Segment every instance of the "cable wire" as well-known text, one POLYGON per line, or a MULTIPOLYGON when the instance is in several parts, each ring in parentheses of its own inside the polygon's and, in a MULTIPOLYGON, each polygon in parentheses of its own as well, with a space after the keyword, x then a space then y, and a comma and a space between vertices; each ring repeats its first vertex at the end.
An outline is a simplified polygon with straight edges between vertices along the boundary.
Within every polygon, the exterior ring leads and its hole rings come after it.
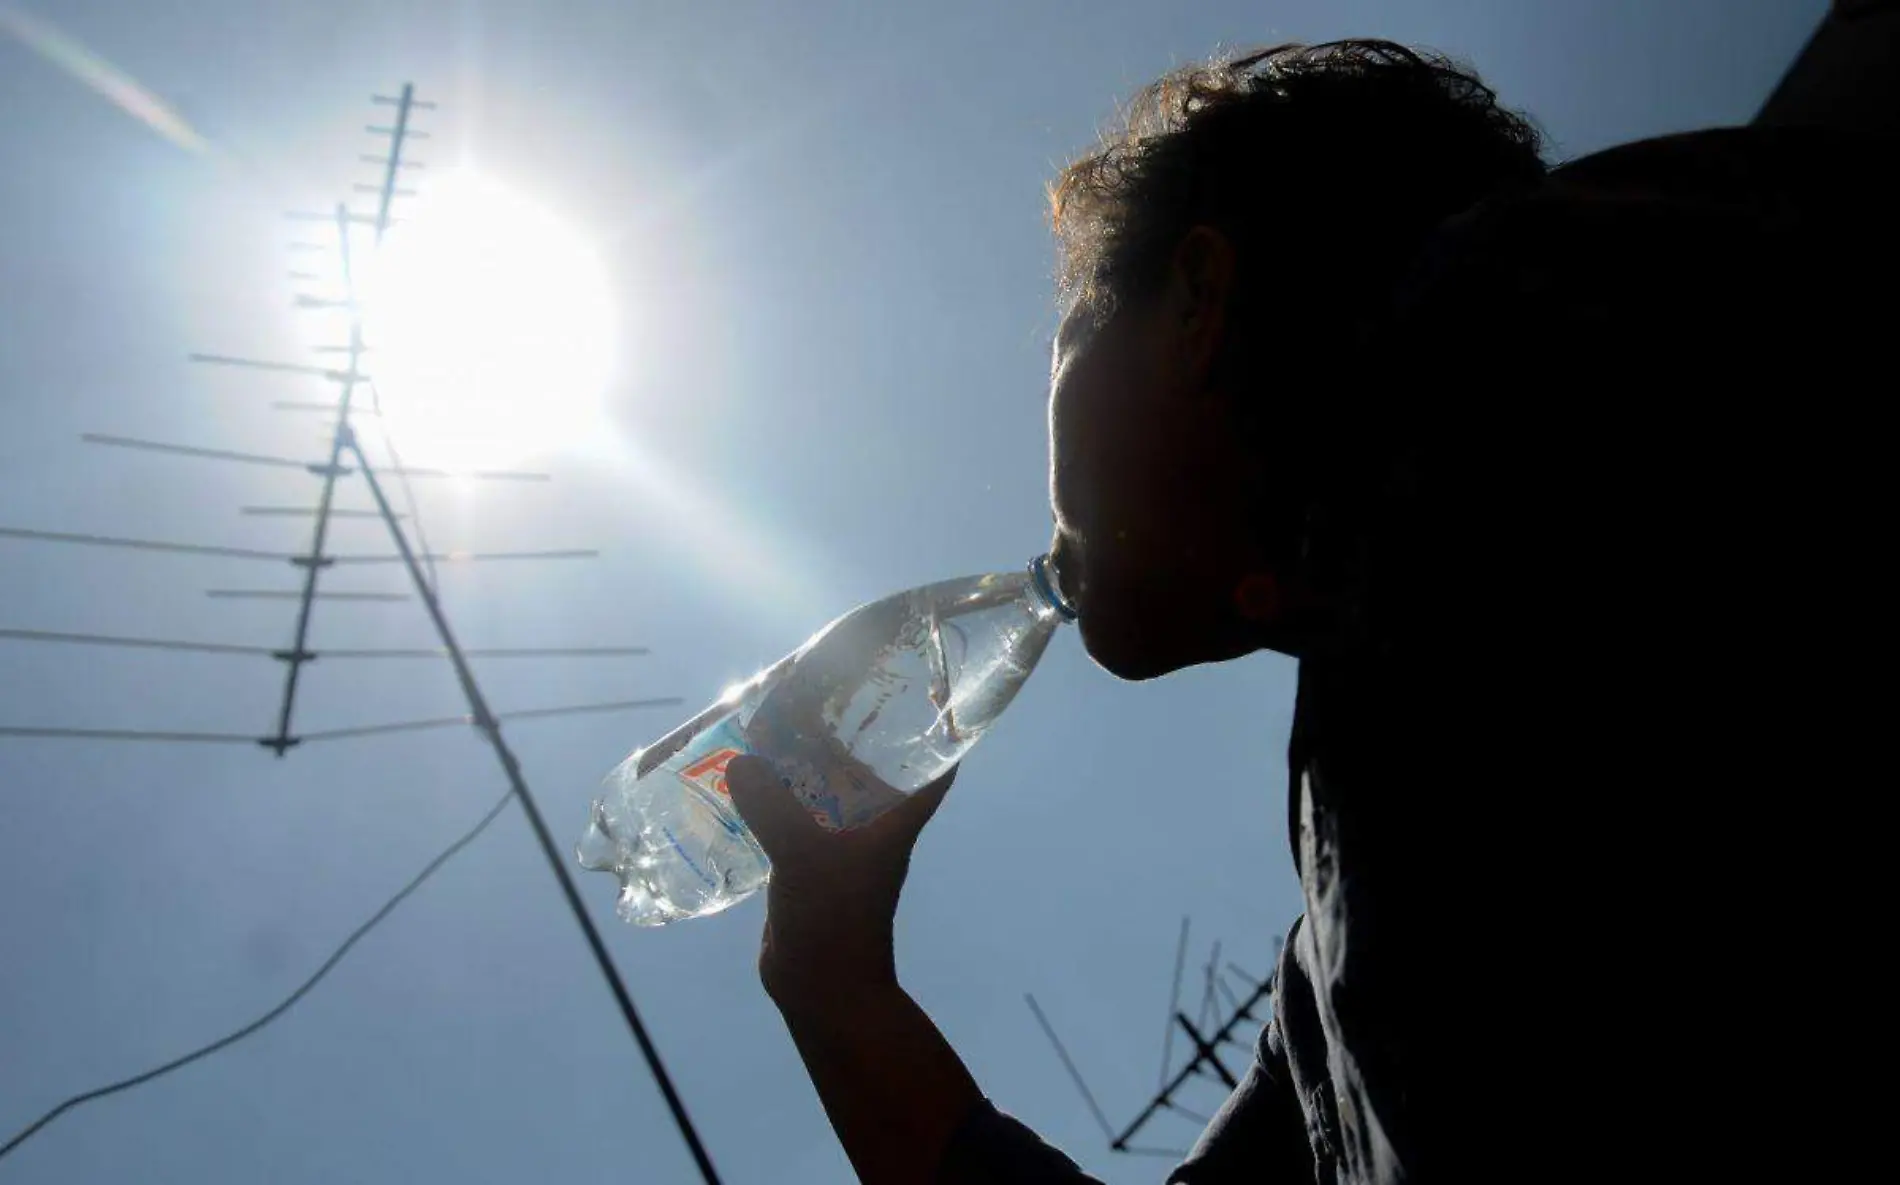
POLYGON ((298 988, 266 1013, 241 1028, 191 1052, 132 1077, 73 1096, 54 1107, 0 1146, 0 1159, 6 1156, 68 1111, 82 1105, 148 1083, 216 1053, 260 1031, 288 1011, 325 978, 361 940, 446 863, 477 839, 515 798, 512 788, 471 828, 443 850, 371 916, 356 928, 298 988))

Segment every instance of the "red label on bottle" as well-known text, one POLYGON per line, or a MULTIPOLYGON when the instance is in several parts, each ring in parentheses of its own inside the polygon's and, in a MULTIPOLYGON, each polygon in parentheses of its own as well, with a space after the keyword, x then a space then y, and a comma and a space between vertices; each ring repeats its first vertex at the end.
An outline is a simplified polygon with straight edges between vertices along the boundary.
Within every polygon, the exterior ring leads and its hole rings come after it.
POLYGON ((726 768, 733 759, 741 755, 741 751, 734 748, 721 748, 693 762, 681 771, 681 776, 690 781, 697 783, 714 792, 730 797, 725 774, 726 768))

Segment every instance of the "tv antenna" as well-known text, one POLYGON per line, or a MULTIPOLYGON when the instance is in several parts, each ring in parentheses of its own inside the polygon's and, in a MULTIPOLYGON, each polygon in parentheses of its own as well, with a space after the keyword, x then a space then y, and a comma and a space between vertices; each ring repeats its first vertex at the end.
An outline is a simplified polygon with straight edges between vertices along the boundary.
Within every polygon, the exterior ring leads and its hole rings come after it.
MULTIPOLYGON (((380 414, 380 396, 362 365, 369 352, 357 293, 352 228, 365 227, 372 251, 396 222, 394 203, 415 193, 403 175, 424 165, 406 156, 408 146, 429 136, 411 125, 415 114, 435 109, 406 83, 397 96, 373 95, 374 105, 393 109, 389 122, 368 125, 380 148, 358 158, 381 168, 381 181, 352 187, 373 199, 373 210, 359 210, 342 201, 330 212, 294 211, 287 218, 334 229, 337 273, 331 290, 297 291, 292 302, 299 309, 341 312, 347 340, 315 347, 325 365, 193 352, 190 362, 316 380, 332 392, 327 400, 278 400, 273 410, 333 415, 325 455, 311 461, 220 447, 87 432, 80 439, 90 445, 144 451, 184 459, 302 471, 320 479, 314 505, 243 506, 244 516, 312 521, 306 550, 282 550, 0 526, 0 540, 247 560, 288 567, 297 575, 293 588, 208 588, 207 596, 228 599, 278 599, 295 602, 294 626, 287 646, 0 627, 0 641, 186 652, 268 659, 284 665, 282 692, 265 732, 191 732, 144 728, 0 725, 0 737, 255 745, 281 758, 306 743, 471 725, 488 744, 523 812, 706 1185, 718 1185, 719 1178, 578 890, 502 730, 502 722, 680 705, 677 696, 493 711, 468 661, 472 658, 588 658, 641 656, 649 652, 636 646, 463 649, 457 640, 431 578, 435 564, 584 559, 598 554, 590 549, 431 552, 422 538, 412 497, 408 515, 396 512, 383 481, 450 478, 507 482, 546 482, 546 474, 510 471, 459 472, 403 466, 385 437, 391 463, 374 465, 359 438, 353 419, 380 414), (467 707, 461 715, 312 730, 298 727, 298 693, 304 669, 319 660, 448 659, 467 707), (310 629, 317 601, 404 602, 408 594, 322 586, 322 575, 337 568, 401 564, 430 621, 439 645, 427 648, 312 648, 310 629), (379 519, 388 530, 393 553, 340 553, 329 550, 331 526, 343 519, 379 519), (372 505, 346 508, 336 503, 340 483, 360 478, 372 505), (416 524, 419 546, 411 542, 405 523, 416 524), (366 389, 372 408, 360 406, 366 389)), ((299 253, 323 252, 324 243, 305 240, 291 245, 299 253)), ((324 281, 320 273, 292 271, 293 281, 324 281)))
MULTIPOLYGON (((1203 988, 1196 1014, 1191 1018, 1180 1003, 1189 942, 1189 918, 1182 918, 1156 1091, 1131 1121, 1119 1129, 1112 1125, 1033 993, 1024 998, 1113 1152, 1180 1160, 1188 1156, 1186 1150, 1135 1143, 1149 1123, 1167 1113, 1207 1126, 1212 1115, 1182 1104, 1179 1098, 1198 1082, 1219 1083, 1226 1093, 1236 1088, 1249 1060, 1253 1042, 1268 1018, 1275 977, 1256 978, 1231 961, 1222 962, 1222 943, 1214 941, 1210 957, 1202 967, 1203 988), (1173 1063, 1177 1033, 1184 1038, 1193 1055, 1176 1070, 1173 1063), (1223 1051, 1235 1047, 1234 1066, 1223 1060, 1223 1051)), ((1276 953, 1282 939, 1275 937, 1276 953)))

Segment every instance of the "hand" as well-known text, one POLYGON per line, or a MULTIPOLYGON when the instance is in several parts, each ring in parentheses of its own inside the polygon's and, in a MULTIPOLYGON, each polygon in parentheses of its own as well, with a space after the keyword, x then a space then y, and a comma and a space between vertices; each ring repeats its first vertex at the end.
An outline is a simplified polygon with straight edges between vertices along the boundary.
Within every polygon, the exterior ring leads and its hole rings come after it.
POLYGON ((940 805, 955 778, 955 768, 862 827, 836 833, 820 827, 762 758, 736 757, 725 770, 732 802, 773 864, 759 968, 766 990, 782 1006, 896 986, 893 938, 895 912, 918 834, 940 805))

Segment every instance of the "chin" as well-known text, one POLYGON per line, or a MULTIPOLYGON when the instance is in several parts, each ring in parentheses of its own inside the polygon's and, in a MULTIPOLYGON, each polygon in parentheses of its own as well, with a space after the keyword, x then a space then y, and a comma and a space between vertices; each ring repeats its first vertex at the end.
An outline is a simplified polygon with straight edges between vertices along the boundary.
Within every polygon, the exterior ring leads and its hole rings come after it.
POLYGON ((1160 640, 1142 631, 1103 629, 1084 616, 1079 624, 1085 649, 1092 661, 1110 674, 1127 681, 1144 681, 1157 678, 1205 660, 1172 652, 1172 648, 1157 644, 1160 640))
POLYGON ((1085 609, 1078 624, 1086 652, 1097 665, 1114 676, 1127 681, 1148 681, 1194 666, 1223 662, 1244 656, 1259 648, 1238 638, 1190 637, 1167 634, 1134 621, 1114 622, 1098 615, 1092 619, 1085 609))

